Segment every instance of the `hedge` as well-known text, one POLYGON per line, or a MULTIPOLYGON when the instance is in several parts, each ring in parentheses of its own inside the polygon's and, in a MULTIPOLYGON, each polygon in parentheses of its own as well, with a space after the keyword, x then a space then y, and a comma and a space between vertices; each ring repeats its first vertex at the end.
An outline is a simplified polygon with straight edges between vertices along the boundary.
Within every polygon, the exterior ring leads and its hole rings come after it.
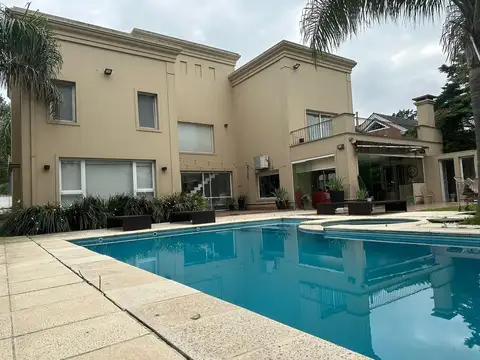
POLYGON ((154 222, 169 222, 171 212, 182 211, 204 210, 208 208, 208 200, 198 194, 189 194, 175 193, 167 196, 151 199, 126 194, 116 195, 106 199, 93 196, 89 196, 74 202, 69 206, 61 206, 56 203, 32 206, 15 210, 11 212, 0 226, 0 236, 20 236, 44 234, 105 228, 107 217, 111 216, 132 215, 151 215, 154 222))

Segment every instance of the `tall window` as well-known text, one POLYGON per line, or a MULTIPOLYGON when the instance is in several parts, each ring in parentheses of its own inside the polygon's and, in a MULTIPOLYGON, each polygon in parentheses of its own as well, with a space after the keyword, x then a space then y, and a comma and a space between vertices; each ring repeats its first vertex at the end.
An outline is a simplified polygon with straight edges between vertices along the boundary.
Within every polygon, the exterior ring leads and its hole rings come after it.
POLYGON ((157 97, 155 94, 141 93, 139 92, 137 95, 138 104, 139 120, 139 128, 145 128, 156 129, 158 128, 157 113, 157 97))
POLYGON ((68 205, 74 201, 88 195, 107 197, 112 195, 124 193, 150 197, 154 197, 154 163, 150 161, 133 161, 92 160, 62 159, 60 162, 60 176, 61 204, 68 205))
POLYGON ((214 153, 213 130, 213 126, 209 125, 190 123, 179 122, 178 125, 179 147, 179 152, 207 153, 214 153))
POLYGON ((56 81, 55 84, 60 94, 62 99, 61 103, 55 106, 53 113, 53 118, 59 121, 63 121, 76 122, 76 113, 75 106, 76 108, 75 91, 75 83, 71 82, 61 81, 56 81))
POLYGON ((280 183, 279 174, 273 174, 269 175, 263 175, 259 176, 259 190, 260 198, 269 198, 274 197, 272 193, 276 190, 280 188, 280 183))

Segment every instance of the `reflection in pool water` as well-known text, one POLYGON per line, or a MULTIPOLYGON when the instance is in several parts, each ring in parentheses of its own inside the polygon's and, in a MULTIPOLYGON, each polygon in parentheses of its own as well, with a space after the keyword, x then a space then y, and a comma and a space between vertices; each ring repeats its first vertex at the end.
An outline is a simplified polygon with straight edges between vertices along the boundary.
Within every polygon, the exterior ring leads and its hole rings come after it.
POLYGON ((267 224, 262 227, 206 232, 113 244, 89 246, 93 250, 106 254, 141 268, 188 285, 207 293, 373 358, 388 360, 421 359, 478 359, 480 355, 480 254, 477 250, 457 247, 424 246, 362 241, 328 241, 318 234, 301 233, 295 225, 267 224))

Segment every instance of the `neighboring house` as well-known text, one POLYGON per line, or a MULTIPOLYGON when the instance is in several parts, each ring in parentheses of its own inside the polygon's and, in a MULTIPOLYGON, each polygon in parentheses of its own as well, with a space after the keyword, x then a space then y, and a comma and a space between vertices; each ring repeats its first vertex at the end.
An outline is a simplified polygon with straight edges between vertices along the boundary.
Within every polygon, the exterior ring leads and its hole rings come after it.
POLYGON ((409 130, 415 129, 418 124, 418 121, 401 117, 385 115, 384 114, 372 113, 362 124, 356 127, 358 132, 366 133, 377 136, 381 136, 393 138, 401 138, 405 136, 409 130))
POLYGON ((250 208, 275 207, 272 192, 279 187, 286 187, 292 200, 324 189, 328 180, 336 176, 345 178, 347 197, 355 197, 359 176, 376 199, 412 197, 426 186, 435 193, 435 201, 442 201, 442 187, 448 200, 452 189, 442 185, 458 172, 461 159, 440 163, 442 144, 441 134, 435 127, 432 95, 415 99, 418 115, 417 140, 393 137, 378 137, 356 131, 353 106, 350 74, 356 62, 328 53, 314 65, 309 48, 283 40, 236 70, 239 54, 138 29, 127 33, 47 15, 60 44, 64 63, 57 83, 65 101, 52 112, 25 92, 10 88, 12 108, 12 180, 14 201, 20 200, 26 205, 56 201, 67 205, 76 199, 89 195, 107 196, 118 193, 155 196, 176 191, 199 192, 208 198, 213 208, 225 208, 232 197, 246 194, 250 208))

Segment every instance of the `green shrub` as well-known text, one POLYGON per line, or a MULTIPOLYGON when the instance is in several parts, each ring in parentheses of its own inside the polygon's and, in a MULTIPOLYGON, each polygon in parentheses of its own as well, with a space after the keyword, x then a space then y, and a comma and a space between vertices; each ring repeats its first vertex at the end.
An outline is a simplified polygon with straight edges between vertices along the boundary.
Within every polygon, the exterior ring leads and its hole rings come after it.
POLYGON ((150 201, 150 206, 151 214, 152 218, 155 223, 165 222, 166 221, 164 198, 155 198, 150 201))
POLYGON ((126 215, 125 210, 127 207, 128 202, 133 198, 133 195, 125 194, 117 194, 119 195, 114 195, 109 197, 106 201, 108 212, 114 216, 121 216, 126 215))
POLYGON ((142 196, 132 196, 127 202, 124 210, 124 214, 127 215, 151 215, 151 205, 152 201, 146 197, 142 196))
POLYGON ((88 196, 80 200, 74 202, 68 207, 64 208, 64 212, 69 224, 71 231, 80 230, 87 230, 105 228, 106 226, 106 220, 110 213, 106 205, 106 201, 100 197, 88 196))
POLYGON ((480 214, 476 214, 476 215, 466 218, 462 223, 462 224, 471 225, 480 225, 480 214))
POLYGON ((137 215, 151 215, 155 222, 164 222, 169 221, 171 212, 202 210, 209 209, 209 201, 198 193, 188 194, 175 193, 163 197, 152 199, 125 194, 112 196, 106 200, 99 197, 89 196, 77 201, 66 207, 62 207, 58 204, 49 204, 18 209, 8 214, 0 226, 0 236, 12 236, 31 235, 104 228, 108 216, 137 215))
POLYGON ((5 236, 13 236, 32 235, 53 233, 70 231, 70 227, 66 217, 64 211, 59 204, 45 204, 47 205, 33 206, 12 211, 6 220, 2 224, 0 227, 0 235, 5 236))
POLYGON ((184 194, 183 197, 184 210, 187 211, 196 211, 205 210, 209 208, 209 201, 199 193, 195 192, 197 193, 189 194, 184 194))

